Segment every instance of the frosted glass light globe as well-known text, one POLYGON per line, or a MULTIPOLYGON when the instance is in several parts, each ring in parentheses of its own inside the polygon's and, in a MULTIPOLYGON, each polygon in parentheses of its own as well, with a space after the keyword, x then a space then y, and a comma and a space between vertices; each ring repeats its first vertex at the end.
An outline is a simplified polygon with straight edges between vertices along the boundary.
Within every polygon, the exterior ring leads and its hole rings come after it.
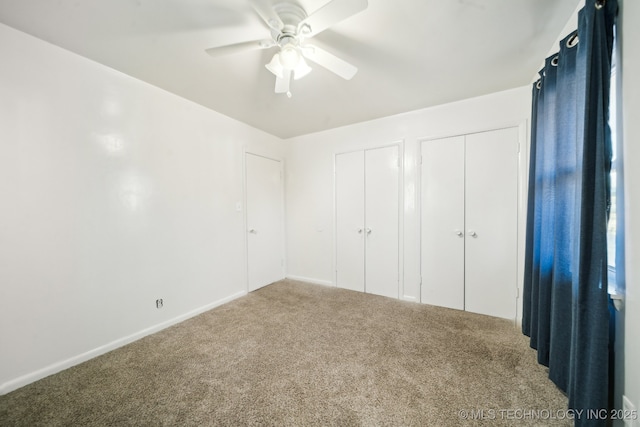
POLYGON ((300 59, 300 54, 296 48, 292 46, 284 46, 281 51, 279 58, 280 62, 285 69, 293 70, 297 65, 300 59))

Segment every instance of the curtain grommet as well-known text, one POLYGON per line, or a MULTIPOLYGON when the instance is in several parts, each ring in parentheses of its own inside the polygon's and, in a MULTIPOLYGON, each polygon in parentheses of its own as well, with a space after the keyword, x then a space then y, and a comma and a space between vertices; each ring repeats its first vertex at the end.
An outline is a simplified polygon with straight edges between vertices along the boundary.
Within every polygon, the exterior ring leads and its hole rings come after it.
POLYGON ((566 45, 569 48, 575 47, 579 42, 579 40, 577 32, 576 32, 567 40, 566 45))
POLYGON ((606 0, 596 0, 595 3, 595 8, 598 10, 602 9, 604 6, 606 2, 606 0))
POLYGON ((557 54, 551 61, 551 65, 554 66, 558 66, 559 62, 559 57, 557 54))
POLYGON ((541 80, 538 80, 536 83, 536 87, 538 90, 541 89, 542 85, 541 80))

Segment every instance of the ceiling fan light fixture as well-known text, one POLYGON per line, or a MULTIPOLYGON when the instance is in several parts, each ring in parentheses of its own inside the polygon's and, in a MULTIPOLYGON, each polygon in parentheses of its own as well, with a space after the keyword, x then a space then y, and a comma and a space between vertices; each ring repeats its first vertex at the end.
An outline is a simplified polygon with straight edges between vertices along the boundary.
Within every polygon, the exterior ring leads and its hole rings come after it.
POLYGON ((300 53, 296 47, 290 45, 286 45, 281 49, 279 59, 282 67, 286 69, 293 70, 297 67, 301 59, 302 59, 300 53))
POLYGON ((284 68, 281 63, 280 57, 280 53, 276 53, 268 64, 264 66, 277 77, 282 79, 283 77, 284 79, 284 68))
POLYGON ((327 51, 304 43, 306 39, 313 37, 332 26, 366 9, 368 5, 368 0, 324 0, 325 5, 310 14, 295 0, 250 0, 249 2, 254 10, 269 28, 271 37, 262 39, 230 44, 206 49, 206 53, 215 57, 249 51, 262 50, 276 47, 280 49, 265 66, 276 78, 275 93, 291 96, 289 86, 292 78, 298 80, 305 76, 312 70, 304 59, 308 60, 349 81, 357 71, 356 67, 327 51))

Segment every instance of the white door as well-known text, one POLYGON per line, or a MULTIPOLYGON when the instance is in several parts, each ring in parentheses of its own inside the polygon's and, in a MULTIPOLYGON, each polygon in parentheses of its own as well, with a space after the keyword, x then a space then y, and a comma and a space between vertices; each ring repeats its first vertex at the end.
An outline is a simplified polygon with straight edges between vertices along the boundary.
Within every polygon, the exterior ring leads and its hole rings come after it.
POLYGON ((518 127, 466 135, 466 193, 466 248, 465 289, 465 309, 472 312, 512 319, 516 317, 517 261, 517 236, 518 158, 518 127))
POLYGON ((249 153, 245 153, 246 179, 247 256, 248 262, 248 291, 252 291, 284 278, 283 212, 282 162, 249 153))
POLYGON ((365 285, 365 292, 389 297, 398 298, 399 292, 399 146, 390 146, 365 151, 365 285))
POLYGON ((464 310, 465 246, 465 205, 464 172, 465 140, 464 136, 423 141, 421 149, 422 159, 421 191, 422 195, 421 242, 422 253, 421 258, 422 284, 421 302, 428 304, 464 310))
POLYGON ((517 127, 456 137, 422 142, 421 239, 422 302, 494 316, 512 319, 516 316, 517 260, 517 240, 518 148, 519 132, 517 127))
POLYGON ((362 151, 335 155, 336 215, 336 283, 337 287, 363 292, 365 288, 364 227, 365 222, 364 213, 365 204, 364 181, 364 155, 362 151))

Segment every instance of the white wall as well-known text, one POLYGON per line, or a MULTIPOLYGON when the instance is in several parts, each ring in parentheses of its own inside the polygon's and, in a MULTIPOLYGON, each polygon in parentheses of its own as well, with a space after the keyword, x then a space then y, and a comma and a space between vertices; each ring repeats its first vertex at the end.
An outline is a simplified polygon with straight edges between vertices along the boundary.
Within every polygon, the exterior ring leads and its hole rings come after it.
POLYGON ((246 292, 243 213, 236 211, 236 203, 242 201, 243 147, 282 158, 281 140, 137 80, 0 24, 0 210, 0 394, 120 345, 246 292), (162 297, 165 306, 158 311, 154 302, 162 297))
MULTIPOLYGON (((403 219, 404 229, 401 248, 403 281, 401 295, 404 300, 420 301, 420 263, 419 172, 419 140, 468 133, 510 126, 523 125, 522 138, 525 143, 521 153, 521 173, 525 184, 527 175, 526 144, 528 132, 526 125, 530 116, 530 86, 427 109, 412 112, 295 138, 288 140, 287 171, 287 221, 288 276, 334 285, 334 197, 333 162, 335 153, 361 148, 378 146, 404 140, 404 194, 403 219)), ((521 247, 524 241, 524 213, 521 217, 521 247)))
MULTIPOLYGON (((633 0, 625 0, 621 2, 622 32, 622 64, 623 140, 624 161, 626 240, 625 256, 626 272, 626 297, 624 315, 624 393, 639 411, 640 409, 640 341, 640 324, 640 170, 637 166, 640 162, 640 122, 638 118, 640 111, 640 53, 638 49, 640 43, 640 2, 633 0)), ((637 420, 635 426, 640 425, 637 420)))

